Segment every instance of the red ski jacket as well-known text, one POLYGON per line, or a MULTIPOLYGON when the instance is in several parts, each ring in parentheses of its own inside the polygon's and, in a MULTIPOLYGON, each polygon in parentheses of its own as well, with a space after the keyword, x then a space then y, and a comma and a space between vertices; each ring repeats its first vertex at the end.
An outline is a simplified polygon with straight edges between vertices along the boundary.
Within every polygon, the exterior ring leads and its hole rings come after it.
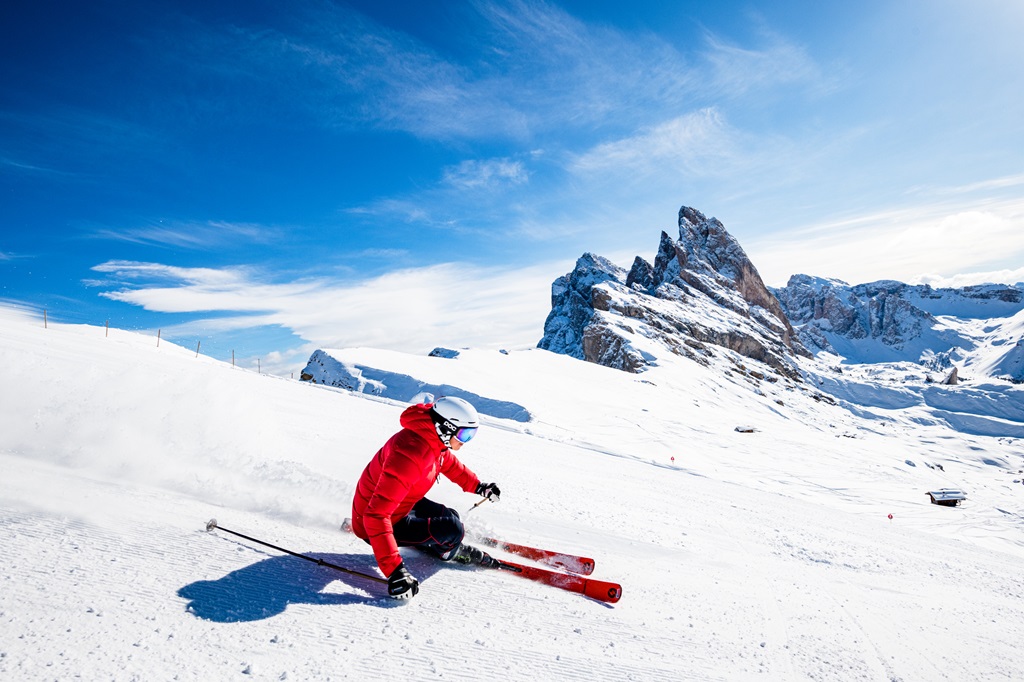
POLYGON ((474 492, 479 482, 478 477, 457 459, 454 453, 441 442, 429 413, 431 404, 409 406, 399 418, 403 429, 393 436, 374 456, 364 470, 357 485, 352 507, 352 530, 358 537, 369 540, 379 567, 385 576, 389 576, 402 561, 393 533, 393 524, 407 515, 415 504, 423 498, 442 474, 467 492, 474 492))

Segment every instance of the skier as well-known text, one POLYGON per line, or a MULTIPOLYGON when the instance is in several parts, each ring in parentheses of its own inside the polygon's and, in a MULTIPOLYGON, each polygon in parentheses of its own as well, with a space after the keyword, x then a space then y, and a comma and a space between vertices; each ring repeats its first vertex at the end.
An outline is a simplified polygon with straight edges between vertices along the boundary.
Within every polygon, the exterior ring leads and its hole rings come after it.
POLYGON ((442 473, 466 492, 472 492, 494 501, 499 501, 500 491, 496 483, 484 483, 453 454, 472 439, 479 427, 476 409, 464 399, 443 396, 434 403, 427 393, 424 402, 407 407, 400 417, 401 430, 389 439, 366 466, 357 485, 352 508, 352 531, 369 543, 382 574, 388 577, 388 593, 392 598, 407 599, 419 593, 419 584, 406 567, 398 550, 398 546, 412 546, 428 552, 443 560, 469 564, 492 565, 493 559, 479 549, 462 543, 464 528, 457 511, 427 499, 425 495, 442 473))

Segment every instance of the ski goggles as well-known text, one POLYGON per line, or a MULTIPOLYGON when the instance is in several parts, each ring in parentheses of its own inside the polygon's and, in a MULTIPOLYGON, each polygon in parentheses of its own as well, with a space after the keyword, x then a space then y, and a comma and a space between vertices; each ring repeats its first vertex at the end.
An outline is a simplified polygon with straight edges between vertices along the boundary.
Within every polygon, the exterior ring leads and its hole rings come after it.
POLYGON ((479 427, 464 427, 456 430, 454 437, 460 442, 464 444, 469 442, 475 435, 479 427))

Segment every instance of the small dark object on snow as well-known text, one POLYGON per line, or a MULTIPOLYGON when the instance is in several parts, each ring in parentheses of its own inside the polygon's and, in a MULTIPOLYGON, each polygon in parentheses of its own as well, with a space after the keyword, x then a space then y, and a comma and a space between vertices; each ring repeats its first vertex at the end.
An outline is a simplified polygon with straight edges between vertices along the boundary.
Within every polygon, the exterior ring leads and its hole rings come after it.
POLYGON ((955 489, 944 488, 935 491, 931 491, 927 493, 930 497, 931 503, 942 506, 956 506, 962 501, 967 499, 967 494, 963 491, 955 489))
POLYGON ((756 432, 756 428, 749 426, 738 426, 734 428, 736 432, 745 433, 752 433, 756 432))

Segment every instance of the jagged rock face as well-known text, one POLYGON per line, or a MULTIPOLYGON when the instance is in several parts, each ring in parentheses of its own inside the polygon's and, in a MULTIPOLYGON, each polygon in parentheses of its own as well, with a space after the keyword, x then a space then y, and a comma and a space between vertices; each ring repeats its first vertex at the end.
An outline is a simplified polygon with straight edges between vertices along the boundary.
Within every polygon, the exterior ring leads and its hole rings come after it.
POLYGON ((767 364, 777 372, 795 379, 800 377, 793 362, 793 353, 808 353, 795 339, 795 334, 777 299, 766 286, 740 246, 717 219, 708 219, 694 208, 684 207, 679 212, 679 241, 663 232, 653 265, 638 256, 628 273, 607 260, 589 253, 581 257, 573 271, 553 282, 551 309, 539 347, 633 373, 657 362, 658 348, 705 363, 715 345, 767 364))
POLYGON ((930 325, 935 320, 930 314, 914 306, 902 297, 903 292, 907 285, 898 282, 885 281, 854 287, 853 292, 857 300, 867 299, 867 322, 869 326, 869 335, 873 338, 877 338, 888 345, 899 347, 908 339, 920 336, 923 321, 930 325))
POLYGON ((603 282, 617 281, 623 277, 624 271, 606 259, 586 252, 577 262, 573 271, 555 280, 552 286, 552 309, 545 322, 543 339, 537 345, 541 348, 595 362, 597 358, 607 355, 600 342, 593 338, 597 333, 596 329, 589 332, 590 340, 584 345, 584 338, 594 316, 593 288, 603 282))
POLYGON ((679 276, 690 285, 727 306, 732 299, 732 291, 737 292, 744 303, 733 308, 738 314, 747 314, 752 306, 756 315, 758 308, 767 310, 771 315, 758 320, 767 325, 782 323, 783 342, 793 350, 800 351, 792 345, 794 332, 777 298, 765 285, 758 272, 736 239, 726 231, 724 225, 715 218, 708 219, 697 210, 683 206, 679 213, 680 245, 675 248, 680 269, 679 276))
POLYGON ((817 280, 801 274, 791 277, 785 288, 775 290, 776 295, 791 322, 799 325, 812 321, 823 321, 810 330, 825 328, 849 338, 864 338, 868 333, 858 322, 858 317, 853 307, 848 301, 848 292, 843 288, 837 288, 836 284, 845 287, 844 283, 825 280, 817 280))
POLYGON ((829 280, 794 274, 784 288, 774 290, 790 320, 801 328, 801 338, 806 345, 830 351, 832 347, 824 331, 850 339, 876 339, 899 350, 908 340, 920 337, 923 327, 934 323, 934 317, 906 299, 910 286, 899 282, 886 280, 851 287, 838 280, 829 280))
POLYGON ((955 291, 965 298, 986 301, 998 300, 1004 303, 1017 304, 1024 302, 1024 292, 1015 287, 998 285, 974 285, 955 290, 949 289, 933 289, 926 284, 921 287, 922 292, 932 292, 930 297, 942 298, 945 292, 955 291))

